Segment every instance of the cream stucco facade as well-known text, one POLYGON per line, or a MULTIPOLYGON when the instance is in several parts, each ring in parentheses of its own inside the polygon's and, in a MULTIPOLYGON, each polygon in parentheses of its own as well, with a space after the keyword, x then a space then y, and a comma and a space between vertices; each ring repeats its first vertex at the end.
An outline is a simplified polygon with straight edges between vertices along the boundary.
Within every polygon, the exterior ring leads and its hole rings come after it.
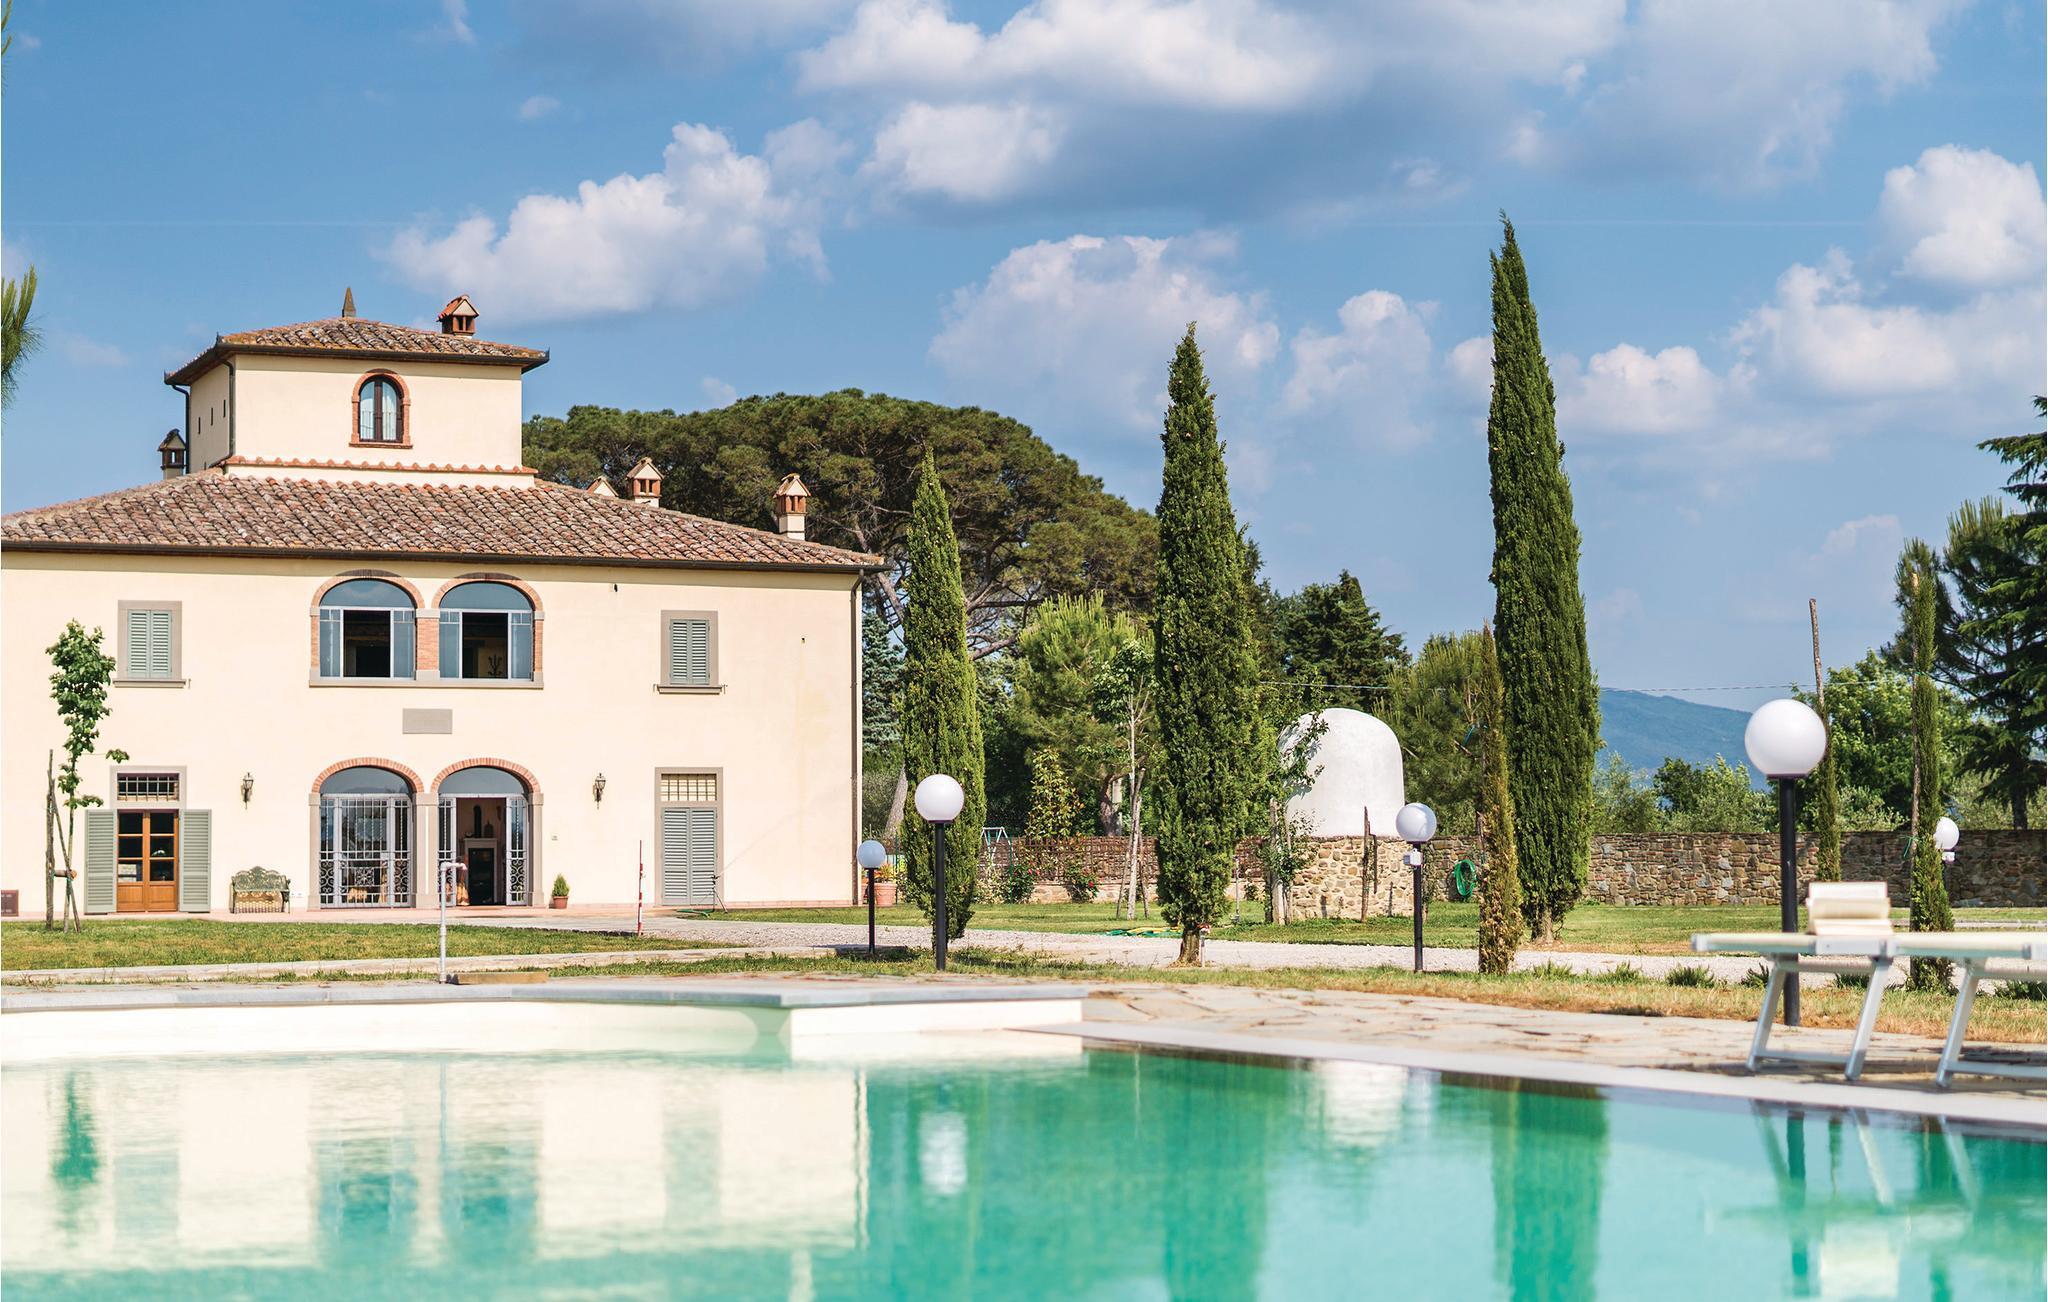
MULTIPOLYGON (((356 357, 261 355, 226 358, 189 383, 193 480, 156 486, 166 492, 232 483, 240 494, 291 494, 325 481, 408 491, 402 516, 444 510, 449 541, 415 552, 373 537, 349 555, 358 516, 303 520, 303 545, 242 537, 239 520, 132 541, 67 541, 64 507, 12 516, 0 568, 0 702, 9 742, 0 789, 0 884, 19 891, 24 913, 42 907, 44 756, 64 738, 50 695, 48 648, 70 619, 106 631, 106 650, 121 660, 98 755, 83 763, 84 788, 117 814, 157 808, 182 814, 179 851, 203 889, 180 892, 179 911, 228 910, 232 875, 259 865, 290 878, 292 909, 433 902, 433 864, 462 858, 470 841, 494 840, 503 903, 541 903, 560 874, 577 904, 663 900, 663 805, 680 799, 663 775, 694 777, 689 800, 716 811, 704 829, 715 863, 717 904, 846 903, 853 899, 859 776, 859 565, 795 542, 775 564, 627 554, 574 559, 497 535, 490 555, 462 555, 465 520, 457 486, 520 521, 519 492, 558 507, 565 497, 607 531, 662 525, 657 542, 684 535, 686 517, 534 483, 519 467, 520 368, 356 357), (393 583, 412 601, 411 677, 338 678, 322 660, 322 600, 337 582, 368 575, 393 583), (343 892, 333 878, 335 805, 323 809, 322 782, 348 766, 382 769, 402 779, 401 833, 381 832, 387 852, 405 856, 406 891, 343 892), (531 604, 531 676, 445 678, 437 638, 444 603, 464 579, 502 584, 531 604), (352 447, 351 400, 363 375, 395 373, 410 397, 405 448, 352 447), (170 611, 171 668, 145 680, 128 675, 128 611, 170 611), (707 683, 668 682, 670 621, 681 611, 709 631, 707 683), (475 794, 464 768, 511 774, 516 800, 441 810, 442 796, 475 794), (175 794, 117 787, 117 772, 175 777, 175 794), (261 464, 216 466, 227 453, 230 390, 236 457, 261 464), (33 536, 19 520, 54 517, 33 536), (503 859, 523 853, 516 882, 503 859), (487 468, 452 477, 442 466, 487 468), (508 823, 524 817, 519 846, 508 823)), ((730 550, 773 537, 717 524, 730 550)), ((113 908, 112 897, 86 890, 88 907, 113 908)))

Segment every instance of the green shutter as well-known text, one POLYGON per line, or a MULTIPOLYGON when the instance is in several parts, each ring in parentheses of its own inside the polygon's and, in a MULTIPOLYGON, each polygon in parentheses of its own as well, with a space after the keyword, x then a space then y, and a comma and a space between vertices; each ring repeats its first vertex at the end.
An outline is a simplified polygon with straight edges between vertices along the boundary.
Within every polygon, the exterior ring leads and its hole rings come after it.
POLYGON ((660 882, 662 902, 704 909, 718 905, 717 812, 713 807, 667 806, 661 809, 660 882))
POLYGON ((116 908, 116 812, 108 809, 89 809, 84 811, 83 854, 83 907, 86 914, 111 914, 116 908))
POLYGON ((668 683, 678 686, 710 686, 710 627, 708 619, 671 619, 668 624, 668 644, 667 649, 668 683))
POLYGON ((127 664, 122 667, 123 675, 130 678, 169 679, 172 671, 171 640, 173 614, 168 610, 130 609, 127 613, 127 664))
POLYGON ((211 826, 211 812, 187 810, 180 815, 179 907, 181 911, 192 913, 210 912, 211 826))

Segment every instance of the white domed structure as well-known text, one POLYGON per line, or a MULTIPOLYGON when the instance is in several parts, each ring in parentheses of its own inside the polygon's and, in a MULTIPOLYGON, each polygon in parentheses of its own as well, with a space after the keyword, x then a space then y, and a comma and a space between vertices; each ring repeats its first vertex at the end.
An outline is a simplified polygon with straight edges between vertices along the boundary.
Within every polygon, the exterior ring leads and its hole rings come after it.
MULTIPOLYGON (((1325 725, 1308 767, 1315 776, 1310 788, 1289 802, 1289 819, 1305 819, 1312 836, 1363 836, 1368 809, 1373 832, 1381 837, 1393 837, 1395 815, 1405 803, 1403 765, 1399 742, 1393 731, 1380 719, 1355 709, 1331 708, 1318 712, 1325 725)), ((1295 746, 1317 715, 1304 715, 1286 730, 1279 741, 1284 750, 1295 746)))

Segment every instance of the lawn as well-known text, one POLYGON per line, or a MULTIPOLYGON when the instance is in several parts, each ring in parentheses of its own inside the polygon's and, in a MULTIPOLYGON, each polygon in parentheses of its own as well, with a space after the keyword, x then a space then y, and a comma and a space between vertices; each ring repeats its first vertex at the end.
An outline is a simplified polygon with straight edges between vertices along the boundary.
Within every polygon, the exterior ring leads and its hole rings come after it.
MULTIPOLYGON (((0 969, 13 970, 391 958, 430 958, 438 954, 438 929, 432 924, 236 923, 199 919, 87 922, 82 932, 46 931, 40 922, 13 922, 0 927, 0 969)), ((620 935, 578 931, 456 925, 447 929, 450 956, 519 955, 701 947, 695 942, 679 942, 672 937, 620 935)))
MULTIPOLYGON (((1699 931, 1778 931, 1776 906, 1657 907, 1583 904, 1565 917, 1554 950, 1630 954, 1681 954, 1690 952, 1689 937, 1699 931)), ((1364 920, 1308 919, 1281 926, 1251 921, 1263 917, 1263 905, 1247 904, 1244 925, 1219 925, 1210 933, 1214 939, 1309 943, 1411 945, 1413 923, 1407 915, 1382 916, 1364 920)), ((1015 930, 1100 934, 1123 928, 1165 930, 1155 905, 1152 917, 1134 922, 1117 920, 1114 904, 980 904, 975 907, 970 930, 1015 930)), ((1425 944, 1433 947, 1476 948, 1478 904, 1439 902, 1429 905, 1424 931, 1425 944)), ((866 922, 865 909, 821 909, 734 910, 713 915, 720 919, 797 922, 866 922)), ((2048 924, 2041 909, 1956 909, 1957 920, 1991 921, 2038 928, 2048 924)), ((929 926, 923 915, 908 905, 879 909, 878 920, 890 925, 929 926)), ((1908 919, 1905 910, 1895 910, 1893 919, 1903 929, 1908 919)))

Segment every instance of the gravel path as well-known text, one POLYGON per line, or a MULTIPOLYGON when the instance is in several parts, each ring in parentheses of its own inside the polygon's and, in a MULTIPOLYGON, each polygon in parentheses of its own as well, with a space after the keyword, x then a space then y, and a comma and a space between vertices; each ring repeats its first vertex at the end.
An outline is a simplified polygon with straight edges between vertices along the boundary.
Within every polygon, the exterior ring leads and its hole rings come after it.
MULTIPOLYGON (((976 929, 952 948, 1024 953, 1066 961, 1150 967, 1166 966, 1178 955, 1178 939, 976 929)), ((1211 940, 1205 947, 1205 962, 1214 966, 1254 969, 1309 967, 1349 969, 1412 965, 1412 949, 1406 946, 1211 940)), ((734 921, 649 916, 645 923, 647 932, 683 940, 746 946, 859 945, 867 941, 865 924, 734 921)), ((1518 970, 1552 963, 1586 973, 1601 973, 1627 962, 1654 979, 1684 965, 1704 966, 1726 981, 1738 982, 1762 960, 1739 956, 1643 955, 1525 950, 1516 958, 1518 970)), ((606 917, 508 918, 498 922, 467 915, 465 924, 601 931, 631 930, 631 920, 606 917)), ((1476 971, 1477 949, 1426 947, 1425 966, 1436 971, 1476 971)), ((888 945, 927 947, 931 941, 928 928, 884 925, 878 928, 878 941, 888 945)), ((1832 976, 1805 976, 1804 985, 1826 985, 1832 976)))

